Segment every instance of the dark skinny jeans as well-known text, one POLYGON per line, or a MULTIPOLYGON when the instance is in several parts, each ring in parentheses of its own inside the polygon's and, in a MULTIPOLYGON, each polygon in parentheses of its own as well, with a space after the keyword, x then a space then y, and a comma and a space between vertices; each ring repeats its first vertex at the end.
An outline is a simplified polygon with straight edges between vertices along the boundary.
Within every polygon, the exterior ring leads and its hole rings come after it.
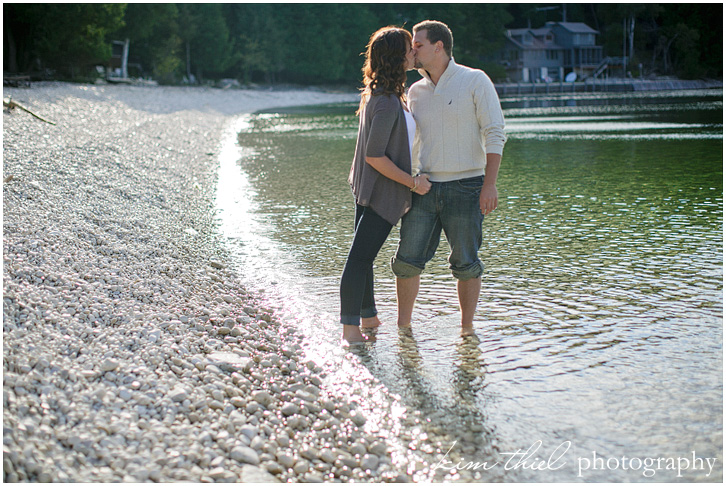
POLYGON ((360 317, 367 318, 377 316, 377 310, 375 305, 374 288, 373 264, 376 257, 390 233, 393 226, 369 207, 356 205, 355 224, 355 233, 341 279, 340 287, 341 307, 341 324, 360 326, 360 317))

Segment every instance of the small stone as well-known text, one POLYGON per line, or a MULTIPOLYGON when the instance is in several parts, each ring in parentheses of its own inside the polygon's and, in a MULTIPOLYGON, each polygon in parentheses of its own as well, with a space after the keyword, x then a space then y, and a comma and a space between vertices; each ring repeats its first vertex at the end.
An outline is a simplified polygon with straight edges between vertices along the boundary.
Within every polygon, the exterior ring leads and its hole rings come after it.
POLYGON ((360 427, 364 425, 366 423, 366 419, 363 415, 356 411, 354 411, 350 414, 350 418, 356 426, 360 427))
POLYGON ((320 459, 330 464, 334 464, 337 458, 335 454, 331 451, 331 450, 327 449, 322 451, 320 455, 320 459))
POLYGON ((265 391, 257 391, 252 394, 252 399, 256 402, 266 407, 272 403, 273 399, 269 393, 265 391))
POLYGON ((170 391, 169 395, 173 402, 182 402, 188 398, 188 391, 182 388, 176 388, 170 391))
POLYGON ((293 471, 297 474, 302 474, 306 473, 309 469, 309 464, 307 461, 303 460, 298 460, 293 467, 293 471))
POLYGON ((300 407, 293 403, 288 402, 283 405, 281 409, 281 412, 286 416, 294 415, 300 411, 300 407))
POLYGON ((279 474, 283 472, 284 470, 282 466, 276 462, 272 461, 265 464, 265 467, 269 473, 274 474, 279 474))
POLYGON ((255 427, 251 425, 245 425, 240 428, 239 431, 242 435, 244 435, 249 439, 251 440, 259 434, 259 430, 255 427))
POLYGON ((236 461, 248 464, 258 465, 260 462, 259 456, 255 450, 249 447, 241 446, 237 446, 232 449, 230 453, 230 457, 236 461))
POLYGON ((309 473, 304 476, 304 480, 307 482, 314 483, 323 483, 324 479, 322 475, 318 473, 310 472, 312 473, 309 473))
POLYGON ((350 453, 354 455, 358 455, 362 457, 364 455, 368 452, 364 444, 358 442, 358 443, 353 444, 350 448, 350 453))
POLYGON ((280 482, 278 479, 268 472, 256 466, 247 464, 243 466, 240 475, 240 481, 244 483, 276 483, 280 482))
POLYGON ((308 446, 309 447, 304 447, 300 452, 300 456, 306 458, 304 459, 312 460, 317 459, 319 455, 319 451, 316 448, 308 446))
POLYGON ((148 333, 148 340, 152 343, 156 342, 160 339, 161 335, 161 331, 159 330, 155 330, 148 333))
POLYGON ((278 453, 277 459, 280 465, 281 464, 283 467, 288 468, 292 468, 295 463, 295 461, 292 455, 285 453, 278 453))
POLYGON ((102 371, 107 372, 114 371, 119 366, 119 362, 111 359, 106 359, 101 363, 101 367, 102 371))
POLYGON ((366 454, 362 457, 360 465, 361 469, 375 471, 378 467, 379 459, 376 455, 366 454))
POLYGON ((369 447, 369 451, 373 454, 380 456, 384 455, 386 454, 386 450, 387 448, 385 443, 378 441, 374 441, 369 447))

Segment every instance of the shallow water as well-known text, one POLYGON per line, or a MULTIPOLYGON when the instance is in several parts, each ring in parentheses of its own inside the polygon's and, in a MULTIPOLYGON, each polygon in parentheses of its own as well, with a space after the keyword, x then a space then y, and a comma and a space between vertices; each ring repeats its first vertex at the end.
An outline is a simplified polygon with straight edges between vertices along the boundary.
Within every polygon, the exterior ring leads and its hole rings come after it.
POLYGON ((447 261, 445 240, 424 275, 410 335, 396 330, 394 282, 388 264, 397 244, 396 228, 377 260, 376 289, 382 326, 375 342, 352 351, 340 345, 338 318, 338 282, 352 234, 353 200, 346 182, 357 130, 353 104, 297 109, 241 117, 223 139, 217 204, 221 231, 251 289, 264 292, 269 303, 308 336, 308 355, 329 369, 327 384, 360 403, 370 419, 365 427, 390 442, 395 461, 419 480, 532 481, 720 481, 722 477, 722 352, 723 116, 721 91, 662 94, 582 94, 568 98, 522 97, 502 100, 509 136, 499 181, 500 208, 485 220, 482 258, 487 268, 475 324, 478 339, 459 338, 458 305, 447 261), (450 472, 452 466, 477 462, 479 467, 450 472))

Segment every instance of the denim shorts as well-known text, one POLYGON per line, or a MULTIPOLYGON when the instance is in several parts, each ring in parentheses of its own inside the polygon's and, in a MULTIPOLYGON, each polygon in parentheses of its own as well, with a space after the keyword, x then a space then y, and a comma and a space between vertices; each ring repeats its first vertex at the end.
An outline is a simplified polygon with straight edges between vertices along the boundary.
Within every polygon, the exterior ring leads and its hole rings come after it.
POLYGON ((482 242, 482 229, 483 217, 479 203, 479 199, 484 177, 476 177, 441 183, 434 182, 430 191, 425 195, 413 195, 412 206, 408 213, 402 217, 398 250, 391 263, 393 273, 399 278, 410 278, 421 274, 427 262, 432 259, 438 247, 442 229, 449 244, 451 251, 448 259, 453 276, 460 281, 481 277, 484 267, 478 255, 482 242))

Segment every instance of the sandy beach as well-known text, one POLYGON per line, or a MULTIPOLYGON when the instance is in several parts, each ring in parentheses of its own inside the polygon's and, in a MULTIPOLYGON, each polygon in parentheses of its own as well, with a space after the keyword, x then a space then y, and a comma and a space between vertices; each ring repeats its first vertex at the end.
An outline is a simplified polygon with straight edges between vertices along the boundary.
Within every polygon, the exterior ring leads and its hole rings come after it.
POLYGON ((299 335, 244 289, 243 276, 233 273, 215 230, 214 198, 220 136, 234 116, 267 108, 354 100, 356 93, 334 94, 311 90, 277 91, 39 83, 28 89, 5 88, 2 93, 53 123, 46 123, 18 109, 3 112, 3 481, 144 482, 406 481, 406 473, 395 469, 384 444, 363 432, 364 417, 343 397, 331 395, 321 385, 325 371, 304 356, 299 335))

